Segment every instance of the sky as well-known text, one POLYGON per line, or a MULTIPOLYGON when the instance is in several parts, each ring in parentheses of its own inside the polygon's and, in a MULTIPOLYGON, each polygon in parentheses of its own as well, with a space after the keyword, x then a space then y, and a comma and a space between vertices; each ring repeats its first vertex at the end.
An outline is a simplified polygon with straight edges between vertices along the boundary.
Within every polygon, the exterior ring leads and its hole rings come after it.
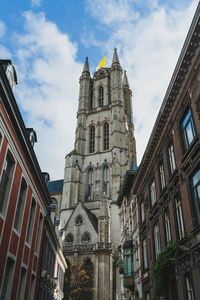
POLYGON ((17 71, 18 84, 14 89, 14 93, 25 123, 26 127, 33 127, 37 133, 38 142, 34 147, 42 171, 49 173, 51 180, 61 179, 64 175, 64 169, 65 157, 74 147, 76 120, 76 115, 78 104, 79 80, 86 57, 88 55, 91 74, 93 74, 102 58, 107 57, 107 68, 111 65, 114 47, 117 47, 120 63, 123 69, 127 71, 128 80, 133 94, 133 118, 134 122, 138 164, 141 160, 157 115, 162 102, 196 9, 199 1, 195 0, 144 0, 19 0, 0 0, 0 59, 11 59, 17 71))

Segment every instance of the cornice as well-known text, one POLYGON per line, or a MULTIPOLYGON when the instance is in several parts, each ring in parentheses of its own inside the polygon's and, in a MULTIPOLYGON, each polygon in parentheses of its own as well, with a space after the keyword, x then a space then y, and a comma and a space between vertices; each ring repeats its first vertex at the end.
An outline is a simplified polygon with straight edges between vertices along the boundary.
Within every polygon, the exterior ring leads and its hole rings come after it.
POLYGON ((144 175, 150 162, 163 132, 171 116, 173 109, 177 102, 187 80, 193 66, 193 62, 198 56, 200 52, 200 3, 199 3, 191 25, 184 44, 178 60, 163 101, 155 123, 150 137, 145 151, 141 162, 139 168, 138 173, 135 180, 133 189, 135 193, 137 193, 139 185, 142 181, 144 179, 144 175))

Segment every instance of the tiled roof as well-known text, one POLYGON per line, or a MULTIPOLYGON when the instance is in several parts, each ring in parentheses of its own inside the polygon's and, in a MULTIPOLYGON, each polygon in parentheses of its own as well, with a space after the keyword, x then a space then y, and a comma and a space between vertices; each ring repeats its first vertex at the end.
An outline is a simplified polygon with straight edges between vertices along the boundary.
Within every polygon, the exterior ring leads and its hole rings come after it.
POLYGON ((63 184, 64 180, 62 178, 61 180, 51 181, 48 182, 47 185, 49 193, 50 194, 58 193, 62 193, 63 189, 63 184))

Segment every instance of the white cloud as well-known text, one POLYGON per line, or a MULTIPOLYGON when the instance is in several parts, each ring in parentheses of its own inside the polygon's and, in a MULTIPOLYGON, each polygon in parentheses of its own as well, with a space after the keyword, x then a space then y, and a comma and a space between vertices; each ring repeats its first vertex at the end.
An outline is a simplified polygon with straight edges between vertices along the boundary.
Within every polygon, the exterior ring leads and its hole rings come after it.
POLYGON ((61 33, 54 23, 47 21, 43 13, 37 14, 30 12, 24 13, 25 25, 24 24, 25 32, 23 35, 15 35, 17 50, 17 62, 16 66, 18 75, 19 86, 16 87, 15 91, 18 102, 25 112, 27 127, 32 127, 36 130, 38 138, 38 142, 35 146, 35 150, 37 154, 42 170, 50 173, 51 179, 56 178, 62 178, 64 174, 64 158, 67 153, 73 149, 76 120, 76 114, 78 102, 78 79, 81 73, 83 66, 76 61, 77 46, 71 42, 66 34, 61 33))
POLYGON ((158 5, 157 1, 146 1, 146 7, 149 12, 145 16, 138 15, 133 1, 130 7, 130 1, 108 0, 87 0, 87 8, 94 18, 98 18, 99 22, 105 25, 109 25, 110 38, 104 42, 104 53, 106 47, 108 55, 108 61, 111 61, 114 46, 117 45, 120 61, 123 68, 127 70, 128 78, 133 94, 133 109, 138 158, 138 162, 141 160, 158 112, 180 52, 182 46, 197 6, 198 1, 193 1, 189 4, 181 7, 181 9, 170 9, 158 5), (113 15, 119 3, 122 18, 114 19, 113 15), (100 12, 104 7, 104 15, 103 17, 94 10, 96 6, 100 12), (140 16, 136 19, 131 17, 133 11, 133 16, 140 16), (113 21, 117 22, 117 26, 113 26, 113 21))
POLYGON ((42 1, 43 0, 31 0, 31 5, 32 7, 36 6, 40 6, 42 1))

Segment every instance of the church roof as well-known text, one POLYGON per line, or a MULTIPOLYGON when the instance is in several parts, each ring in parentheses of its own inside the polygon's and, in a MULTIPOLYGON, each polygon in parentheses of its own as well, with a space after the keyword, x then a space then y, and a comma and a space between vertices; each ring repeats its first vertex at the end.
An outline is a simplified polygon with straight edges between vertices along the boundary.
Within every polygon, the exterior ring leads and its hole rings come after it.
POLYGON ((62 178, 61 180, 51 181, 48 182, 47 185, 49 193, 49 194, 62 193, 63 189, 63 184, 64 180, 62 178))
POLYGON ((98 221, 95 215, 87 208, 83 205, 88 216, 96 232, 98 232, 98 221))

